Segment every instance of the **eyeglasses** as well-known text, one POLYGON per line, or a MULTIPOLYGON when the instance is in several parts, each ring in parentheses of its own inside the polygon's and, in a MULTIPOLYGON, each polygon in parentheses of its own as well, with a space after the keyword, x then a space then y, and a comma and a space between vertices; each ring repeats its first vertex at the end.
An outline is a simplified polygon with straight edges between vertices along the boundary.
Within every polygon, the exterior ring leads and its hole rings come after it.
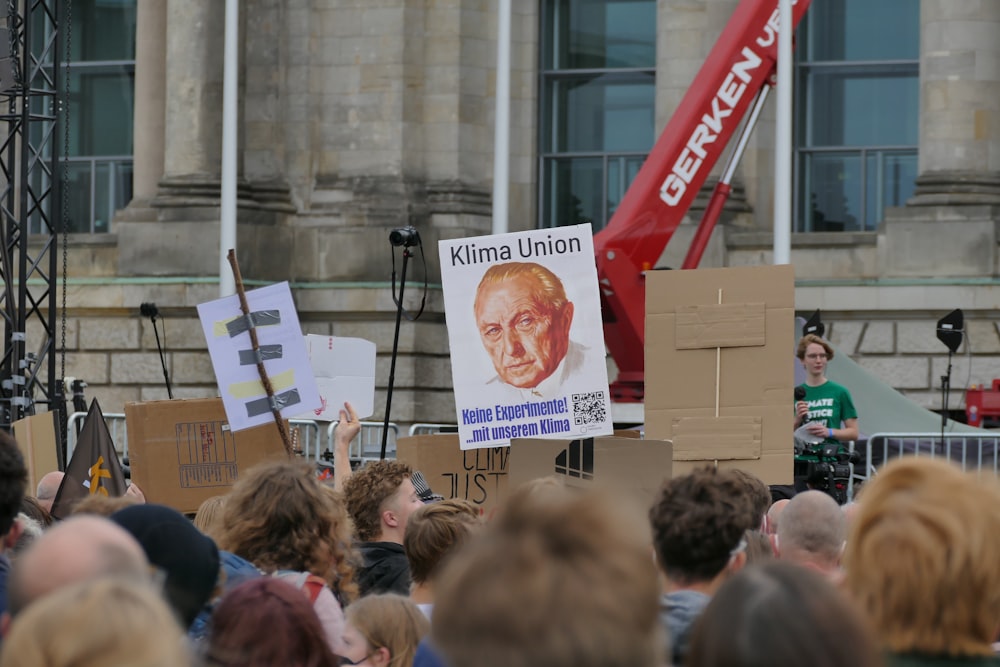
POLYGON ((355 661, 348 658, 344 656, 337 656, 339 660, 339 665, 346 666, 353 666, 362 664, 377 653, 379 649, 377 649, 355 661))
POLYGON ((808 354, 804 356, 809 359, 825 359, 829 356, 828 355, 824 353, 821 353, 817 354, 808 354))

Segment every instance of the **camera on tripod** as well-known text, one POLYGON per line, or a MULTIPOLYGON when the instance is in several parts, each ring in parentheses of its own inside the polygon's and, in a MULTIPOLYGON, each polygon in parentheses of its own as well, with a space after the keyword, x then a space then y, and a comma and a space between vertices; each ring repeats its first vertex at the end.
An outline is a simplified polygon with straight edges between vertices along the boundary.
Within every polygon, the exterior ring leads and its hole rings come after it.
POLYGON ((400 247, 410 247, 420 245, 421 242, 419 234, 415 228, 411 226, 392 230, 389 237, 390 242, 393 246, 400 247))
POLYGON ((854 465, 862 461, 859 452, 849 450, 838 444, 819 443, 815 445, 808 445, 796 451, 794 465, 794 474, 797 479, 803 479, 810 488, 825 492, 841 505, 846 504, 848 488, 854 465))

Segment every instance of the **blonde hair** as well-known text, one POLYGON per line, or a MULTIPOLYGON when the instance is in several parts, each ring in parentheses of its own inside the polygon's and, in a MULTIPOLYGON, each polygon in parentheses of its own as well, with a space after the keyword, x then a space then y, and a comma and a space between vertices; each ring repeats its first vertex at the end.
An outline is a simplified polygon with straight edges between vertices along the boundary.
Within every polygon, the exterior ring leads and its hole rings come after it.
POLYGON ((193 520, 194 525, 204 534, 217 541, 222 533, 225 525, 224 518, 224 508, 227 496, 223 495, 211 496, 200 504, 193 520))
POLYGON ((4 638, 0 667, 98 667, 127 664, 131 667, 181 667, 193 664, 184 634, 166 603, 147 585, 116 577, 105 577, 60 589, 35 602, 14 619, 8 636, 4 638))
POLYGON ((368 595, 356 601, 345 610, 346 621, 355 627, 372 649, 387 648, 390 654, 390 665, 394 667, 408 667, 412 665, 416 650, 422 638, 429 633, 430 623, 424 614, 408 598, 395 594, 368 595))
POLYGON ((847 587, 868 615, 879 639, 892 651, 954 656, 986 656, 994 654, 991 645, 1000 620, 1000 514, 994 510, 1000 505, 1000 492, 994 479, 978 478, 940 460, 909 457, 889 463, 867 487, 850 529, 844 557, 847 587))

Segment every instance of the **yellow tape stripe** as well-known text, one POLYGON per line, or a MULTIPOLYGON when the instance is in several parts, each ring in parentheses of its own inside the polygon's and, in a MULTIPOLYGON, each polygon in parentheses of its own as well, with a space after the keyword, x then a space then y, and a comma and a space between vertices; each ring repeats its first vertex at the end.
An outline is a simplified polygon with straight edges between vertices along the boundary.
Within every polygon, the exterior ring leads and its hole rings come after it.
MULTIPOLYGON (((240 399, 245 399, 257 397, 266 394, 262 381, 256 380, 235 383, 228 385, 228 391, 231 396, 240 399)), ((294 369, 290 369, 271 378, 272 389, 277 393, 294 386, 295 380, 294 369)))

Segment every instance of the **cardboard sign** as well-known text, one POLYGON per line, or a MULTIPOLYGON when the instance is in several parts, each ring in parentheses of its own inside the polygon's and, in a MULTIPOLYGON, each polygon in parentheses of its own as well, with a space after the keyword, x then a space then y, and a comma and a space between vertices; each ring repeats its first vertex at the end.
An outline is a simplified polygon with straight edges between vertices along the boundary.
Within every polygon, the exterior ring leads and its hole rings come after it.
POLYGON ((25 492, 29 495, 34 495, 39 481, 47 473, 59 470, 58 461, 58 445, 57 431, 54 420, 58 413, 48 412, 26 417, 13 423, 13 435, 18 444, 28 470, 28 487, 25 492))
POLYGON ((447 498, 462 498, 479 505, 488 516, 506 497, 508 483, 508 468, 511 448, 505 446, 466 450, 459 449, 459 434, 438 434, 400 438, 397 442, 397 459, 405 462, 422 473, 433 491, 447 498))
POLYGON ((325 421, 336 421, 345 402, 350 402, 358 417, 362 419, 371 415, 374 409, 376 347, 373 342, 358 338, 325 336, 309 334, 305 336, 307 355, 316 380, 322 407, 300 414, 297 418, 325 421))
POLYGON ((513 437, 562 438, 611 434, 612 424, 600 300, 590 224, 480 237, 448 240, 439 242, 442 278, 461 449, 507 445, 513 437))
POLYGON ((132 478, 144 493, 148 502, 168 505, 182 512, 195 512, 204 500, 227 492, 243 472, 262 461, 287 457, 276 425, 272 423, 237 432, 230 428, 221 398, 126 403, 125 410, 132 478))
POLYGON ((600 437, 574 440, 549 440, 519 439, 512 441, 509 480, 510 490, 530 480, 553 475, 564 480, 567 485, 583 487, 599 485, 625 495, 637 501, 646 509, 651 505, 662 483, 672 476, 673 454, 671 443, 657 440, 646 440, 629 437, 600 437))
POLYGON ((219 389, 232 430, 237 431, 273 421, 272 400, 280 407, 280 414, 287 419, 303 412, 321 407, 321 400, 309 361, 289 285, 285 282, 246 292, 250 314, 243 316, 238 295, 234 295, 198 305, 198 313, 206 339, 219 389), (273 397, 268 397, 258 369, 258 362, 262 363, 273 390, 273 397), (258 345, 255 351, 249 334, 252 327, 255 331, 258 345))
POLYGON ((704 463, 749 471, 769 484, 790 484, 793 477, 793 413, 792 409, 794 330, 794 271, 791 265, 649 272, 646 277, 645 396, 646 436, 673 441, 674 474, 683 474, 704 463))

